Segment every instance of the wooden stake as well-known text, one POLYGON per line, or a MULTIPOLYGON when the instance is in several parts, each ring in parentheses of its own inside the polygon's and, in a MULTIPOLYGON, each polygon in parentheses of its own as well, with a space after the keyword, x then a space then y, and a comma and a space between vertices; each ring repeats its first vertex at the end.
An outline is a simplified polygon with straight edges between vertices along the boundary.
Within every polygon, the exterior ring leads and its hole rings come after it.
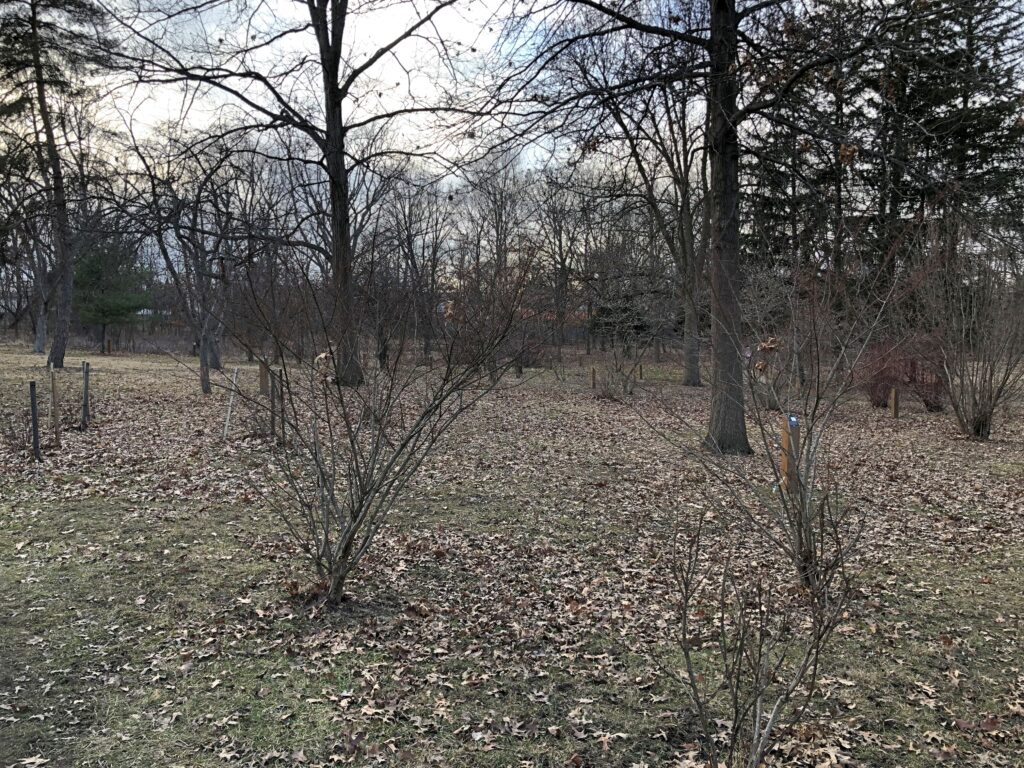
POLYGON ((272 375, 269 378, 270 420, 270 436, 276 439, 276 417, 277 389, 277 377, 272 375))
POLYGON ((108 355, 112 355, 112 339, 108 338, 106 342, 106 354, 108 355))
POLYGON ((232 386, 223 433, 223 438, 226 442, 228 435, 229 427, 232 414, 233 404, 237 388, 237 381, 239 372, 239 368, 235 366, 233 374, 232 386))
POLYGON ((789 495, 799 493, 800 426, 798 417, 794 415, 784 415, 782 429, 782 451, 780 465, 780 469, 782 490, 789 495))
POLYGON ((596 389, 596 368, 592 366, 591 371, 591 383, 592 389, 596 389))
POLYGON ((644 377, 643 372, 643 368, 642 364, 639 364, 639 380, 643 381, 644 377))
POLYGON ((890 390, 889 399, 889 408, 892 416, 895 420, 899 418, 900 404, 899 390, 895 386, 890 390))
POLYGON ((82 421, 81 427, 84 430, 88 428, 90 420, 89 391, 90 363, 84 360, 82 364, 83 382, 82 421))
POLYGON ((32 429, 32 442, 33 454, 36 461, 41 461, 38 415, 37 394, 36 388, 37 386, 35 381, 30 381, 29 385, 29 389, 32 429))
POLYGON ((58 382, 56 372, 51 366, 50 373, 50 417, 54 440, 54 445, 57 449, 61 447, 61 433, 60 410, 58 382))
POLYGON ((261 395, 270 395, 270 372, 269 367, 266 362, 260 360, 259 367, 259 390, 261 395))
POLYGON ((277 375, 278 379, 278 391, 280 414, 281 433, 280 437, 280 441, 283 446, 286 442, 286 432, 285 403, 285 391, 283 373, 283 369, 278 371, 277 375))

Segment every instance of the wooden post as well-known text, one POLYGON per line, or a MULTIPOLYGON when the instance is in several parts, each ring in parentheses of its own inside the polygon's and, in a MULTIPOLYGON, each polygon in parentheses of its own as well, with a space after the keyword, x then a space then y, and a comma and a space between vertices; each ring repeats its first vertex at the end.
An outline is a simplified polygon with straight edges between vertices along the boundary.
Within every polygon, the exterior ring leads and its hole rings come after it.
POLYGON ((596 389, 597 384, 596 383, 596 368, 592 366, 591 371, 591 383, 592 389, 596 389))
POLYGON ((32 441, 33 455, 36 461, 41 461, 38 416, 36 381, 30 381, 29 385, 29 389, 32 429, 32 441))
POLYGON ((265 361, 260 361, 259 366, 259 391, 261 395, 270 395, 270 372, 269 367, 265 361))
POLYGON ((84 360, 82 364, 83 382, 82 421, 81 426, 83 430, 87 429, 90 421, 89 391, 90 363, 84 360))
POLYGON ((278 384, 279 410, 281 431, 280 438, 280 442, 283 446, 286 442, 286 422, 285 399, 285 390, 283 372, 283 368, 277 372, 278 384))
POLYGON ((269 375, 269 388, 270 422, 270 435, 272 439, 276 437, 276 420, 277 398, 277 378, 273 375, 269 375))
POLYGON ((889 406, 891 414, 894 419, 898 419, 899 417, 900 404, 899 389, 895 387, 890 389, 889 400, 889 406))
POLYGON ((643 380, 644 379, 642 362, 638 367, 639 367, 639 380, 643 380))
POLYGON ((111 355, 113 354, 112 347, 112 339, 107 338, 106 343, 106 353, 107 355, 111 355))
POLYGON ((61 432, 60 409, 58 381, 55 369, 51 367, 50 372, 50 417, 54 440, 54 445, 57 449, 61 447, 61 432))
POLYGON ((800 425, 798 417, 794 415, 784 415, 782 429, 782 451, 780 465, 781 485, 784 492, 791 495, 799 492, 800 425))
POLYGON ((223 433, 223 438, 226 442, 228 435, 229 427, 232 414, 233 404, 237 388, 237 381, 239 372, 239 368, 235 366, 233 374, 232 386, 223 433))

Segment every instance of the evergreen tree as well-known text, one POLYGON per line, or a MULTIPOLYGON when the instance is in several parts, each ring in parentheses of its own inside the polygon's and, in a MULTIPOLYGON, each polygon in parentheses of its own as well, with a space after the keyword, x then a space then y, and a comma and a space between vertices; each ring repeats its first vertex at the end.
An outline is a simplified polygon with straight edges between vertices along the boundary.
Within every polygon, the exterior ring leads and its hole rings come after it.
POLYGON ((76 289, 76 305, 79 318, 83 323, 99 326, 101 351, 105 346, 108 326, 119 326, 131 323, 139 311, 150 306, 145 291, 149 275, 138 264, 131 249, 117 238, 109 238, 81 250, 77 261, 75 277, 76 289))
POLYGON ((876 203, 875 225, 880 253, 891 271, 914 262, 922 243, 924 222, 942 221, 948 252, 959 239, 959 223, 967 218, 977 222, 1013 219, 1020 211, 1021 157, 1024 129, 1018 59, 1021 52, 1022 21, 999 0, 945 0, 927 3, 891 36, 864 74, 865 100, 874 128, 867 179, 876 203))

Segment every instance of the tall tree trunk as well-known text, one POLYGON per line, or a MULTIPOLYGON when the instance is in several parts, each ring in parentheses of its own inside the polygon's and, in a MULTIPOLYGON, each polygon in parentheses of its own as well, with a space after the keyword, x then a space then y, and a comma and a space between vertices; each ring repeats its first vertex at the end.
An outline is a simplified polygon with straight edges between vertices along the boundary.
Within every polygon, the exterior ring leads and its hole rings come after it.
POLYGON ((343 0, 322 0, 308 5, 311 23, 317 40, 321 67, 325 114, 325 126, 322 149, 328 180, 330 211, 330 252, 333 294, 327 330, 336 332, 338 341, 334 356, 338 383, 344 386, 359 386, 363 381, 363 374, 359 360, 359 332, 355 310, 354 277, 352 267, 352 253, 349 181, 345 156, 346 129, 343 112, 344 94, 341 83, 341 60, 348 3, 343 0))
POLYGON ((36 2, 30 2, 30 21, 32 36, 33 71, 40 118, 44 131, 51 190, 50 200, 54 247, 56 258, 58 287, 55 328, 48 361, 54 368, 62 368, 70 334, 74 271, 74 258, 71 246, 70 227, 64 177, 47 96, 39 32, 38 8, 36 2))
POLYGON ((45 301, 40 300, 35 316, 35 335, 33 352, 38 353, 43 353, 45 349, 47 334, 47 322, 48 310, 45 301))
POLYGON ((705 447, 720 453, 747 454, 751 452, 745 423, 743 362, 741 352, 741 313, 739 294, 742 275, 739 248, 739 143, 736 123, 738 86, 736 75, 738 19, 734 0, 712 0, 710 40, 710 147, 712 214, 710 257, 713 362, 711 415, 705 447))
POLYGON ((33 285, 33 300, 35 305, 33 314, 35 335, 34 346, 34 353, 45 353, 47 334, 48 308, 48 287, 46 283, 46 265, 42 254, 37 251, 34 266, 33 285))
POLYGON ((222 370, 222 364, 221 360, 219 339, 215 336, 211 334, 207 338, 208 360, 210 368, 218 371, 222 370))
POLYGON ((587 303, 586 314, 585 334, 586 354, 588 356, 592 354, 592 337, 591 326, 593 310, 593 306, 592 301, 588 299, 587 303))
POLYGON ((338 332, 338 351, 336 357, 338 382, 344 386, 359 386, 363 381, 363 374, 359 360, 358 345, 358 325, 354 310, 355 297, 352 269, 351 238, 349 215, 349 193, 347 171, 344 159, 344 135, 340 125, 341 115, 341 105, 340 101, 329 110, 327 162, 331 209, 330 214, 332 274, 334 292, 333 299, 334 303, 330 326, 338 332))

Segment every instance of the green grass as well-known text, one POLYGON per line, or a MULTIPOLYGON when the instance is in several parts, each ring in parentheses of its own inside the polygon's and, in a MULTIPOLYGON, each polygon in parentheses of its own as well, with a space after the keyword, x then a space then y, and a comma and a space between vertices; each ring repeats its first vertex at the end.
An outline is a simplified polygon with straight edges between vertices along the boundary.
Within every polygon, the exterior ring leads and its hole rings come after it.
POLYGON ((920 559, 901 564, 900 572, 882 578, 882 598, 838 636, 826 674, 841 681, 836 699, 827 703, 835 716, 845 715, 862 736, 858 756, 872 766, 932 766, 940 762, 1002 765, 1024 746, 1020 704, 1024 698, 1024 650, 1021 623, 1024 612, 1024 597, 1019 588, 1024 576, 1024 548, 1014 547, 956 561, 920 559))

